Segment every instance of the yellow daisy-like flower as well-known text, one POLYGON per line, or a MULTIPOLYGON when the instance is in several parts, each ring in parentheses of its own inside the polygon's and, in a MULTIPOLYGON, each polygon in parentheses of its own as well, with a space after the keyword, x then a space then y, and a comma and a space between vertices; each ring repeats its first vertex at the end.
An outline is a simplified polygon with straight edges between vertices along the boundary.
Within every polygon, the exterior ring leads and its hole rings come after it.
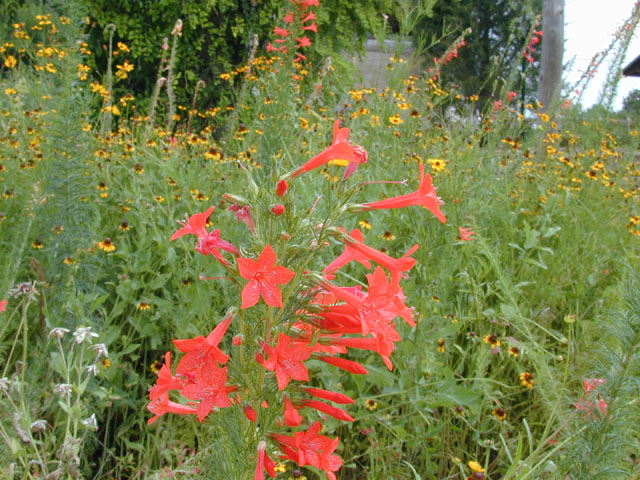
POLYGON ((154 199, 156 202, 161 203, 165 201, 164 197, 163 197, 159 195, 157 196, 155 196, 154 199))
POLYGON ((143 301, 140 301, 136 306, 138 310, 143 311, 149 310, 151 307, 152 306, 148 303, 143 301))
POLYGON ((123 220, 125 221, 122 221, 119 227, 120 230, 124 232, 130 230, 130 226, 128 222, 129 221, 123 220))
POLYGON ((437 345, 438 345, 436 350, 440 353, 444 353, 446 350, 445 343, 445 339, 441 337, 437 341, 437 345))
POLYGON ((436 158, 431 158, 427 160, 433 172, 441 172, 445 170, 446 168, 446 161, 442 159, 436 158))
POLYGON ((509 356, 510 355, 514 357, 514 358, 518 358, 520 355, 520 349, 517 347, 513 346, 508 349, 509 356))
POLYGON ((403 123, 403 121, 399 115, 398 114, 394 114, 388 118, 389 123, 393 124, 394 125, 398 125, 403 123))
POLYGON ((112 363, 110 359, 105 357, 102 361, 102 364, 105 369, 107 369, 111 367, 112 363))
POLYGON ((18 93, 17 90, 16 90, 12 88, 6 88, 4 91, 5 95, 16 95, 18 93))
POLYGON ((123 51, 121 52, 127 53, 130 51, 129 47, 125 44, 121 42, 117 42, 117 46, 118 50, 123 51))
POLYGON ((371 224, 366 220, 360 220, 359 222, 358 220, 358 225, 363 228, 369 230, 371 229, 371 224))
POLYGON ((393 234, 389 231, 385 231, 382 235, 381 237, 386 241, 391 241, 395 239, 396 238, 394 234, 393 234))
POLYGON ((492 410, 492 414, 496 419, 500 421, 504 421, 507 417, 508 416, 506 411, 502 407, 498 407, 492 410))
POLYGON ((99 242, 98 241, 97 247, 102 250, 108 253, 112 252, 116 250, 116 247, 108 236, 103 241, 99 242))
POLYGON ((477 462, 473 460, 470 460, 467 465, 473 472, 484 472, 485 470, 480 463, 477 462))
POLYGON ((5 59, 3 63, 3 65, 7 68, 12 68, 16 66, 17 64, 17 59, 12 55, 8 55, 5 59))
POLYGON ((368 399, 366 402, 366 408, 371 411, 373 411, 377 409, 378 405, 376 401, 372 399, 368 399))
POLYGON ((36 238, 31 244, 32 248, 37 249, 42 249, 44 245, 40 239, 36 238))
POLYGON ((485 335, 483 338, 483 342, 490 345, 493 348, 497 348, 501 346, 498 335, 494 334, 488 334, 490 335, 485 335))
POLYGON ((526 372, 522 372, 519 376, 520 381, 522 386, 527 388, 528 389, 532 389, 536 381, 532 373, 526 372))
POLYGON ((71 256, 67 257, 63 260, 63 264, 68 265, 70 265, 75 264, 75 260, 71 257, 69 257, 71 256))

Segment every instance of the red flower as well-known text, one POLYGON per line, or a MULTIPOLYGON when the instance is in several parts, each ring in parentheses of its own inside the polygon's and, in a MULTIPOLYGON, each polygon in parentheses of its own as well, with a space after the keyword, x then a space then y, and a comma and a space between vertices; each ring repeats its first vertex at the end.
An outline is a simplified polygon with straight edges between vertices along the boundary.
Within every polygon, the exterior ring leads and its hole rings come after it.
POLYGON ((283 180, 278 181, 276 187, 276 195, 278 196, 282 196, 287 192, 288 188, 288 184, 286 180, 282 179, 283 180))
POLYGON ((283 21, 287 24, 291 24, 293 21, 293 17, 291 13, 289 12, 284 16, 283 21))
POLYGON ((257 419, 257 413, 250 405, 246 404, 243 406, 243 410, 245 415, 251 422, 256 423, 257 419))
POLYGON ((298 343, 294 343, 290 337, 284 334, 280 333, 275 348, 264 343, 264 349, 268 357, 262 364, 268 371, 275 371, 275 374, 279 390, 283 390, 288 384, 291 379, 301 381, 309 381, 308 371, 303 362, 309 358, 312 352, 312 348, 306 345, 298 343))
POLYGON ((335 120, 333 128, 333 140, 330 146, 322 152, 312 158, 303 165, 290 176, 295 177, 303 173, 308 172, 329 162, 336 159, 341 159, 349 161, 345 171, 344 178, 347 178, 354 173, 359 164, 363 164, 367 163, 367 152, 360 146, 353 146, 348 143, 347 139, 349 132, 349 128, 339 128, 339 120, 335 120))
POLYGON ((158 377, 155 385, 150 389, 149 396, 150 400, 155 400, 171 390, 180 390, 184 385, 185 382, 173 376, 171 372, 171 353, 166 351, 165 358, 165 364, 163 365, 158 373, 158 377))
POLYGON ((386 209, 401 208, 416 205, 422 206, 430 210, 442 223, 446 223, 446 218, 439 208, 441 202, 436 195, 435 189, 433 187, 430 174, 424 175, 424 167, 422 163, 420 165, 420 185, 416 192, 362 205, 363 210, 380 209, 386 209))
POLYGON ((341 404, 351 404, 356 402, 346 395, 341 393, 310 387, 304 387, 304 390, 311 395, 320 398, 341 404))
POLYGON ((312 44, 309 38, 305 36, 296 39, 298 43, 298 47, 301 48, 311 46, 312 44))
POLYGON ((287 30, 276 26, 275 28, 274 26, 274 34, 282 37, 286 37, 288 36, 290 32, 287 30))
POLYGON ((272 436, 280 445, 285 457, 297 463, 301 466, 310 465, 324 471, 330 480, 336 480, 335 472, 341 467, 342 461, 339 456, 331 454, 336 450, 339 443, 339 438, 331 439, 322 435, 318 435, 322 427, 321 423, 316 421, 307 431, 301 432, 296 432, 293 437, 279 434, 273 434, 272 436))
POLYGON ((320 356, 322 357, 317 357, 317 359, 324 362, 355 374, 369 374, 365 367, 357 362, 338 357, 326 356, 320 356))
POLYGON ((274 215, 279 216, 285 213, 285 209, 284 205, 280 204, 276 204, 271 210, 271 211, 274 215))
POLYGON ((473 237, 477 234, 470 229, 471 228, 467 228, 459 227, 459 231, 458 240, 465 242, 474 240, 474 238, 473 237))
POLYGON ((195 414, 196 410, 195 408, 180 404, 169 400, 168 393, 164 393, 147 405, 147 409, 155 415, 146 422, 150 425, 166 413, 187 414, 195 414))
POLYGON ((303 418, 295 407, 287 395, 284 398, 284 420, 286 425, 292 427, 298 426, 302 423, 303 418))
POLYGON ((604 384, 606 380, 598 378, 588 379, 583 378, 582 380, 583 382, 583 386, 585 395, 589 393, 595 389, 600 385, 604 384))
POLYGON ((8 300, 5 299, 5 300, 0 301, 0 313, 6 311, 6 308, 8 304, 8 300))
POLYGON ((190 234, 196 235, 198 241, 195 248, 197 252, 207 255, 211 254, 223 264, 228 265, 229 263, 222 255, 219 250, 220 249, 233 253, 237 255, 239 251, 232 244, 220 238, 220 230, 215 230, 208 233, 206 229, 206 224, 209 217, 215 208, 213 205, 205 212, 192 215, 187 222, 183 222, 184 226, 175 232, 170 239, 172 241, 182 236, 190 234))
POLYGON ((218 407, 222 408, 232 406, 227 394, 236 391, 237 387, 225 385, 227 378, 227 372, 226 367, 220 368, 215 364, 205 366, 199 369, 196 375, 195 383, 187 385, 182 389, 181 393, 187 398, 193 400, 201 400, 196 408, 197 416, 201 423, 214 407, 218 407))
POLYGON ((339 420, 352 422, 355 419, 348 414, 348 413, 341 409, 327 404, 319 401, 311 400, 307 400, 302 402, 303 406, 315 409, 322 412, 327 414, 339 420))
POLYGON ((174 345, 182 352, 187 354, 179 361, 176 373, 185 375, 193 378, 201 367, 211 365, 215 367, 216 363, 225 364, 230 358, 217 347, 226 332, 233 317, 229 316, 216 326, 206 338, 199 336, 193 339, 179 340, 173 340, 174 345))
POLYGON ((316 32, 317 34, 317 25, 315 22, 307 26, 303 26, 302 29, 302 30, 306 30, 316 32))
POLYGON ((240 276, 245 279, 249 280, 242 290, 242 303, 241 308, 247 308, 257 304, 261 295, 267 305, 278 307, 282 307, 282 298, 281 293, 277 285, 281 284, 285 284, 292 280, 295 276, 294 272, 282 266, 276 266, 276 254, 268 243, 256 261, 248 258, 238 258, 237 262, 240 276))
POLYGON ((228 207, 236 216, 237 220, 247 225, 252 234, 255 234, 255 224, 250 212, 250 207, 245 205, 241 207, 237 204, 233 204, 228 207))
MULTIPOLYGON (((343 253, 334 260, 322 271, 325 273, 330 274, 352 261, 356 261, 364 266, 368 269, 370 269, 371 265, 367 256, 363 253, 356 250, 347 244, 345 242, 345 248, 343 253)), ((364 245, 364 240, 362 232, 358 229, 354 229, 349 233, 349 237, 364 245)))

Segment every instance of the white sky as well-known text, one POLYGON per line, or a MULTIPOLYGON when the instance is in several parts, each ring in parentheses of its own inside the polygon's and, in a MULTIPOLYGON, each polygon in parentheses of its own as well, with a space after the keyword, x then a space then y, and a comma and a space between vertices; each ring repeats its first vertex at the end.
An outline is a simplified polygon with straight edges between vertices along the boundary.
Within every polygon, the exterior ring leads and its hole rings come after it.
MULTIPOLYGON (((566 71, 564 77, 566 83, 571 84, 575 83, 589 64, 595 54, 605 49, 610 43, 616 30, 630 15, 636 0, 565 0, 565 42, 564 63, 566 64, 575 57, 572 68, 566 71)), ((588 107, 597 102, 608 70, 607 66, 603 65, 589 84, 582 98, 583 106, 588 107)), ((624 98, 631 90, 640 89, 640 77, 628 77, 622 79, 619 84, 614 109, 620 109, 624 98)), ((638 29, 625 58, 624 67, 640 53, 640 37, 638 29)))

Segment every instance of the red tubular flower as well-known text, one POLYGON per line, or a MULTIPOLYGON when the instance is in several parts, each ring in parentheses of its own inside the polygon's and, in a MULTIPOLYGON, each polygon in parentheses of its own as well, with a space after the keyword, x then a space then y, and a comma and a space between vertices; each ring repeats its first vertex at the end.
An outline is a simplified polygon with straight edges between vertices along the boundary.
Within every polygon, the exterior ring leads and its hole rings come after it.
POLYGON ((158 373, 158 377, 155 385, 151 389, 149 393, 149 397, 151 401, 155 400, 171 390, 180 390, 184 385, 185 382, 173 376, 171 372, 171 353, 166 351, 165 358, 165 364, 163 365, 158 373))
POLYGON ((6 311, 6 308, 8 304, 8 300, 5 299, 5 300, 0 301, 0 313, 6 311))
POLYGON ((356 402, 346 395, 341 393, 310 387, 303 387, 306 392, 313 396, 334 402, 340 404, 351 404, 356 402))
POLYGON ((243 411, 248 420, 249 420, 254 423, 256 423, 257 419, 257 413, 250 405, 246 404, 243 407, 243 411))
POLYGON ((278 442, 285 457, 297 463, 301 466, 310 465, 325 472, 327 476, 330 480, 336 480, 335 471, 339 470, 342 464, 341 458, 332 454, 336 449, 339 443, 338 437, 332 440, 326 436, 318 435, 322 427, 321 423, 316 421, 307 431, 301 432, 296 432, 293 437, 279 434, 272 434, 272 437, 278 442))
POLYGON ((308 371, 303 362, 309 358, 312 352, 311 347, 298 343, 293 343, 291 338, 284 334, 280 333, 275 347, 265 344, 264 349, 268 357, 262 364, 267 370, 276 372, 275 374, 279 390, 283 390, 288 384, 291 379, 302 381, 309 381, 308 371))
POLYGON ((153 423, 166 413, 173 413, 185 415, 196 414, 196 409, 182 404, 170 401, 169 398, 168 393, 164 393, 147 405, 147 409, 155 415, 147 421, 149 425, 153 423))
POLYGON ((422 206, 430 210, 442 223, 446 223, 446 218, 439 208, 441 202, 436 195, 435 189, 433 187, 431 176, 428 174, 424 175, 424 166, 421 162, 420 167, 420 184, 418 190, 413 193, 390 198, 375 202, 368 203, 361 206, 363 210, 380 209, 386 209, 401 208, 416 205, 422 206))
POLYGON ((310 12, 301 20, 303 24, 304 23, 308 21, 316 20, 317 18, 313 12, 310 12))
POLYGON ((474 240, 474 238, 473 237, 477 234, 470 229, 471 228, 467 228, 459 227, 459 231, 458 240, 466 242, 474 240))
POLYGON ((401 257, 397 259, 387 255, 365 244, 357 238, 347 236, 342 239, 347 245, 367 259, 375 262, 388 270, 394 280, 400 276, 412 269, 416 262, 410 255, 417 250, 419 246, 415 245, 401 257))
POLYGON ((358 165, 367 163, 367 153, 362 147, 350 145, 347 140, 349 132, 349 128, 339 128, 339 120, 335 120, 333 128, 333 140, 330 146, 322 152, 312 158, 294 172, 291 176, 294 178, 303 173, 308 172, 329 162, 336 159, 341 159, 349 161, 349 165, 346 168, 344 178, 348 178, 357 169, 358 165))
POLYGON ((258 445, 257 462, 255 471, 254 476, 254 480, 264 480, 264 463, 266 452, 266 444, 264 441, 260 441, 258 445))
POLYGON ((339 420, 353 422, 354 418, 350 416, 347 412, 341 409, 319 401, 311 400, 307 400, 302 402, 303 406, 310 408, 312 408, 327 414, 339 420))
POLYGON ((248 280, 242 291, 242 303, 241 308, 247 308, 257 304, 261 295, 267 305, 269 305, 282 308, 282 295, 277 285, 285 284, 292 280, 295 276, 294 272, 282 266, 276 266, 276 255, 271 246, 267 244, 256 261, 248 258, 237 258, 237 262, 240 276, 248 280))
MULTIPOLYGON (((356 261, 369 269, 372 267, 366 255, 354 249, 345 242, 345 248, 342 254, 330 263, 322 272, 330 274, 352 261, 356 261)), ((364 238, 362 232, 358 229, 354 229, 349 234, 349 236, 358 242, 364 244, 364 238)))
POLYGON ((302 29, 303 30, 312 31, 316 33, 317 33, 317 25, 315 22, 307 26, 303 26, 302 29))
POLYGON ((233 204, 228 207, 236 216, 237 220, 247 225, 252 234, 255 234, 255 224, 250 212, 250 207, 245 205, 241 207, 237 204, 233 204))
POLYGON ((295 407, 287 395, 284 398, 284 420, 286 425, 291 427, 295 427, 300 425, 303 419, 303 418, 295 407))
POLYGON ((217 347, 224 336, 231 322, 233 317, 229 316, 217 325, 207 337, 200 336, 193 339, 179 340, 173 340, 174 344, 179 351, 186 353, 179 362, 176 373, 188 376, 192 378, 203 365, 215 365, 216 363, 225 364, 230 358, 217 347))
POLYGON ((220 230, 215 230, 207 233, 206 226, 207 221, 216 206, 212 206, 205 212, 192 215, 187 222, 182 223, 184 226, 175 232, 170 239, 172 241, 182 236, 190 234, 196 235, 198 240, 196 245, 195 250, 204 255, 212 255, 223 264, 229 265, 229 262, 224 258, 219 250, 221 249, 237 255, 239 251, 232 244, 220 238, 220 230))
POLYGON ((227 372, 226 367, 220 368, 215 365, 207 365, 197 371, 195 383, 187 385, 182 389, 181 393, 187 398, 191 400, 201 400, 196 409, 198 419, 201 423, 214 407, 224 408, 232 405, 227 395, 236 390, 237 387, 225 385, 227 378, 227 372))
POLYGON ((288 30, 280 28, 281 27, 275 26, 274 29, 274 34, 279 36, 282 37, 286 37, 288 36, 290 32, 288 30))
POLYGON ((297 38, 296 40, 299 48, 308 47, 312 45, 312 43, 308 37, 304 36, 300 38, 297 38))
POLYGON ((318 356, 317 359, 324 362, 346 371, 356 374, 369 374, 365 367, 357 362, 338 357, 326 356, 318 356))

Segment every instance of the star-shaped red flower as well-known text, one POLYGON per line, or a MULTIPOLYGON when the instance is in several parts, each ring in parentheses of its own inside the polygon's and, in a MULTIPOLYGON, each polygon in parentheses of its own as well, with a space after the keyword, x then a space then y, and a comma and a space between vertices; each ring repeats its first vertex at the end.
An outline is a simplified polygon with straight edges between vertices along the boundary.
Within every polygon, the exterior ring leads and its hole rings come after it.
POLYGON ((275 371, 276 378, 279 390, 283 390, 288 384, 291 379, 302 381, 309 381, 308 371, 303 362, 309 358, 313 351, 313 349, 307 345, 299 343, 294 343, 290 337, 280 333, 275 347, 265 344, 264 348, 268 357, 262 364, 268 371, 275 371))
POLYGON ((295 273, 285 267, 276 265, 276 255, 271 246, 267 244, 257 260, 258 261, 247 258, 237 258, 238 269, 241 277, 249 280, 242 291, 242 301, 241 308, 247 308, 257 304, 261 295, 267 305, 278 307, 282 307, 282 295, 277 285, 286 284, 294 278, 295 273))

